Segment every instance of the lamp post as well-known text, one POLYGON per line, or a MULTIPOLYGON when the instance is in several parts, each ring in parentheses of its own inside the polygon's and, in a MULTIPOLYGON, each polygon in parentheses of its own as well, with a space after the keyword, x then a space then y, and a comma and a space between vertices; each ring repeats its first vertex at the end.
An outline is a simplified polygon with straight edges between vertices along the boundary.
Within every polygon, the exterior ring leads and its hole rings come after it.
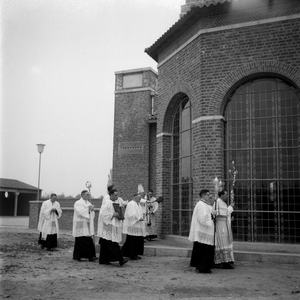
POLYGON ((39 194, 40 190, 40 178, 41 162, 41 154, 42 154, 44 150, 45 144, 37 144, 39 155, 40 153, 39 160, 39 166, 38 181, 38 186, 37 201, 39 201, 40 193, 39 194))

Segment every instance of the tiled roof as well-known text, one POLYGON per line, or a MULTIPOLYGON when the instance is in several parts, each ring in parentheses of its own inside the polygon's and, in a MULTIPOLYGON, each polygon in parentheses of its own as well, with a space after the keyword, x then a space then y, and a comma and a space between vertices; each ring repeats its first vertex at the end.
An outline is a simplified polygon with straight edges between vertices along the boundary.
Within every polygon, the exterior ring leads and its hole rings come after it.
POLYGON ((32 186, 23 182, 14 179, 10 179, 0 178, 0 188, 3 189, 8 189, 25 190, 37 190, 37 187, 32 186))
POLYGON ((230 3, 236 1, 243 1, 241 0, 195 0, 190 2, 185 5, 182 6, 183 9, 187 7, 188 8, 189 6, 189 8, 197 6, 200 7, 207 6, 207 7, 211 5, 215 5, 219 3, 224 4, 222 3, 228 2, 230 3))
POLYGON ((191 7, 191 9, 172 26, 152 45, 144 50, 146 53, 156 61, 158 61, 158 52, 167 45, 169 45, 172 41, 176 40, 178 36, 179 36, 183 33, 198 20, 197 16, 197 12, 201 9, 198 7, 191 7))
MULTIPOLYGON (((158 39, 149 47, 144 50, 145 52, 157 62, 158 62, 158 55, 165 49, 182 35, 200 19, 205 16, 209 13, 210 14, 214 11, 218 13, 217 7, 219 6, 223 8, 223 11, 232 10, 244 10, 243 5, 247 5, 251 4, 252 7, 256 7, 256 9, 260 9, 260 7, 265 6, 272 5, 266 0, 195 0, 193 1, 187 1, 187 4, 182 5, 182 9, 181 18, 172 26, 158 39), (231 3, 235 3, 240 4, 235 6, 231 6, 231 3)), ((294 1, 296 2, 300 0, 276 0, 276 3, 285 3, 285 1, 291 2, 294 1)))
POLYGON ((199 10, 204 7, 209 7, 210 5, 223 4, 226 2, 230 3, 237 1, 246 1, 244 0, 196 0, 185 5, 182 5, 182 12, 178 21, 172 26, 151 46, 145 49, 145 52, 155 60, 158 61, 158 54, 157 50, 164 47, 164 45, 168 44, 178 37, 182 33, 184 32, 190 27, 197 21, 199 17, 198 13, 202 10, 199 10))

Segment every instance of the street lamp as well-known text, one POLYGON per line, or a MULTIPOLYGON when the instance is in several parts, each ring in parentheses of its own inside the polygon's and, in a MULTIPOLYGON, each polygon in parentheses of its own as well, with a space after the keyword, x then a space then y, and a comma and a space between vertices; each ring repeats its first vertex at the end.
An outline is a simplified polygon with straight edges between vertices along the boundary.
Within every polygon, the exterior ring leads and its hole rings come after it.
POLYGON ((39 155, 40 153, 39 160, 39 166, 38 181, 38 186, 37 201, 39 201, 40 191, 40 178, 41 162, 41 155, 43 152, 45 144, 37 144, 39 155))

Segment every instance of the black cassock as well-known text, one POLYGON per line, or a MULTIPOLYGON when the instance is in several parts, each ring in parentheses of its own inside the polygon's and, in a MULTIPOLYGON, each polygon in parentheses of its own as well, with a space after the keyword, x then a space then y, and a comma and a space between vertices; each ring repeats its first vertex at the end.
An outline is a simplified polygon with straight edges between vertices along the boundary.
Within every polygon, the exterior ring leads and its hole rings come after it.
POLYGON ((121 249, 118 243, 113 241, 100 238, 99 240, 100 248, 99 263, 116 262, 116 261, 121 262, 123 261, 123 257, 121 251, 121 249))
POLYGON ((77 260, 83 258, 85 258, 92 259, 96 257, 95 247, 94 242, 92 237, 84 236, 80 237, 75 237, 75 242, 73 255, 73 259, 77 260))
POLYGON ((213 245, 209 245, 197 242, 194 242, 193 247, 191 258, 190 266, 197 268, 195 269, 201 272, 205 272, 210 271, 214 264, 214 247, 213 245))
POLYGON ((125 243, 124 244, 122 248, 122 252, 123 256, 133 258, 137 257, 139 255, 143 255, 144 251, 144 237, 142 236, 135 236, 129 235, 127 234, 125 243))
POLYGON ((48 249, 55 248, 57 247, 57 234, 47 234, 46 240, 42 240, 41 237, 42 237, 42 233, 40 231, 39 241, 38 239, 38 244, 42 244, 41 245, 43 249, 44 247, 48 249))

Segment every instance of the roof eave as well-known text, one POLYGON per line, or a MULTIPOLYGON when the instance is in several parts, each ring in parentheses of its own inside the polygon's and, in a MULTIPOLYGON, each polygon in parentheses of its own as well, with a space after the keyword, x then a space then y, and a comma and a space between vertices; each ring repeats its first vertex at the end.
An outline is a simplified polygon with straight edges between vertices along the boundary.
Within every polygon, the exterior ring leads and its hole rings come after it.
POLYGON ((173 42, 184 32, 189 28, 203 16, 207 16, 209 14, 224 13, 233 10, 237 11, 251 8, 252 9, 264 9, 272 5, 284 3, 289 2, 296 2, 300 0, 275 0, 274 3, 269 3, 268 0, 251 0, 254 1, 250 3, 245 0, 243 3, 238 2, 241 0, 215 0, 210 3, 206 3, 202 4, 200 3, 196 6, 191 6, 189 10, 167 31, 152 45, 144 50, 145 52, 157 62, 159 54, 165 49, 173 42), (232 6, 232 2, 235 2, 241 5, 232 6))
POLYGON ((194 7, 189 11, 180 19, 152 45, 144 50, 147 54, 157 62, 158 62, 158 56, 161 51, 161 49, 164 49, 174 41, 184 32, 189 28, 198 20, 197 15, 199 13, 200 9, 199 7, 194 7))

